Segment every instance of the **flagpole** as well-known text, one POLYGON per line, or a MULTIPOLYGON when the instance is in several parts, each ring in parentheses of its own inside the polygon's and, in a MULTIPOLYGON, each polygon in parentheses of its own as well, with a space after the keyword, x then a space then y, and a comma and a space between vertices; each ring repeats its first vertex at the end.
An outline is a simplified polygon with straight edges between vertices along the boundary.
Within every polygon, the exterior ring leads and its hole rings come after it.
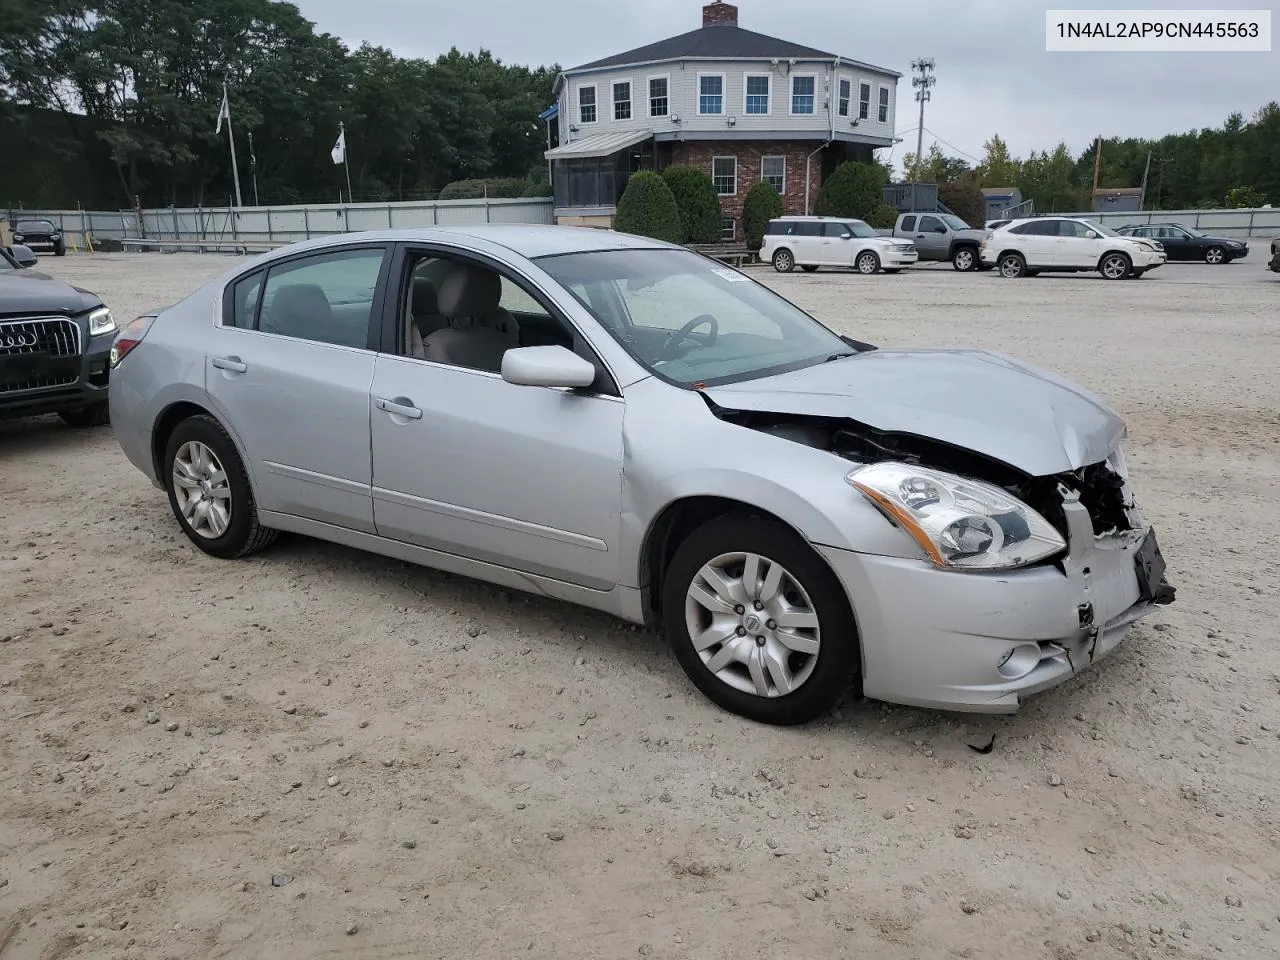
POLYGON ((343 149, 343 163, 347 186, 348 196, 348 203, 354 202, 351 186, 347 145, 345 138, 345 127, 344 123, 340 122, 340 135, 342 139, 343 149))
POLYGON ((231 118, 227 96, 226 84, 224 82, 224 98, 228 103, 226 115, 228 130, 228 137, 235 191, 236 207, 243 207, 241 191, 231 118))

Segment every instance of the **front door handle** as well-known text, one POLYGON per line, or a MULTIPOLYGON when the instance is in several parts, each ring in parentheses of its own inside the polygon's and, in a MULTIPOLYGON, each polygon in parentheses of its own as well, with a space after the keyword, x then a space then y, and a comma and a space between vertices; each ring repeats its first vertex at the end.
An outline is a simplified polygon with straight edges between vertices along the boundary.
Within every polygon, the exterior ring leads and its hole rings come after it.
POLYGON ((214 357, 211 362, 213 367, 235 373, 246 373, 248 368, 247 365, 238 358, 234 356, 228 357, 214 357))
POLYGON ((422 418, 423 414, 422 410, 413 405, 412 401, 407 398, 401 397, 391 399, 376 397, 373 402, 376 408, 390 414, 416 420, 422 418))

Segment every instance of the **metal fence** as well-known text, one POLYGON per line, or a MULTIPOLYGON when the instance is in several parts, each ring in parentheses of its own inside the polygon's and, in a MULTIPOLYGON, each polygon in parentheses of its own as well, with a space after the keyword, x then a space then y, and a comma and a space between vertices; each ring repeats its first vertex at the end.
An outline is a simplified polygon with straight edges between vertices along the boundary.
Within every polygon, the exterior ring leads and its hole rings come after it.
POLYGON ((1123 212, 1056 213, 1051 216, 1086 218, 1113 229, 1128 225, 1155 223, 1176 223, 1218 236, 1243 239, 1280 237, 1280 208, 1265 208, 1123 212))
POLYGON ((174 241, 243 243, 252 245, 275 246, 326 235, 368 230, 489 223, 554 223, 553 202, 551 198, 519 198, 348 204, 194 208, 152 208, 140 210, 110 211, 63 210, 59 211, 10 210, 6 213, 11 223, 19 218, 44 218, 55 222, 71 246, 84 250, 90 237, 95 244, 104 239, 121 240, 139 238, 174 241))

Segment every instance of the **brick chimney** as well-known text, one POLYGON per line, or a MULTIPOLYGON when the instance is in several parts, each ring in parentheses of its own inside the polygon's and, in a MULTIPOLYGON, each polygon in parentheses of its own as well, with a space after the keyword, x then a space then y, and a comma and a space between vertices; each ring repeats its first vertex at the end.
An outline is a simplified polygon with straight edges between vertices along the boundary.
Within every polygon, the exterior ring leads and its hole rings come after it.
POLYGON ((703 27, 718 26, 738 26, 738 9, 735 5, 718 0, 714 0, 703 7, 703 27))

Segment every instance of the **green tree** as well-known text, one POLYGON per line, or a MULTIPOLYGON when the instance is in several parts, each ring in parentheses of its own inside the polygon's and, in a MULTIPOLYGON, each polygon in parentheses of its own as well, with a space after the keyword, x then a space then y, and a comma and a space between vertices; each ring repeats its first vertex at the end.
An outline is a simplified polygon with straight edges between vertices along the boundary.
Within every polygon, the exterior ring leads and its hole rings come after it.
POLYGON ((754 184, 748 191, 744 199, 742 221, 744 234, 748 250, 755 252, 761 248, 765 231, 769 221, 783 215, 783 201, 776 188, 771 182, 762 180, 754 184))
POLYGON ((632 175, 618 203, 614 226, 615 231, 638 235, 675 243, 682 243, 684 234, 679 212, 674 195, 662 176, 652 171, 641 171, 632 175))
POLYGON ((984 226, 986 219, 986 199, 977 182, 976 174, 969 174, 956 181, 939 184, 939 200, 972 228, 979 229, 984 226))
MULTIPOLYGON (((970 167, 966 161, 957 157, 947 157, 936 141, 930 147, 922 160, 919 171, 918 182, 939 184, 958 180, 970 167)), ((915 160, 915 153, 908 153, 903 156, 904 181, 911 181, 915 160)))
POLYGON ((674 165, 667 168, 662 175, 675 198, 680 214, 685 240, 689 243, 714 243, 720 239, 722 228, 722 213, 720 200, 713 181, 708 173, 691 165, 674 165))
POLYGON ((892 229, 896 224, 900 211, 895 207, 889 204, 881 203, 875 209, 867 220, 868 225, 876 229, 892 229))
POLYGON ((887 171, 882 165, 845 161, 838 166, 822 185, 816 204, 816 213, 820 215, 868 219, 883 201, 883 188, 887 182, 887 171))
POLYGON ((1226 193, 1225 206, 1231 208, 1255 208, 1263 206, 1266 202, 1265 196, 1254 187, 1250 186, 1234 187, 1226 193))
POLYGON ((1016 183, 1020 172, 1018 161, 1013 158, 1005 141, 997 135, 993 135, 984 145, 984 159, 977 169, 980 186, 993 187, 1009 186, 1016 183))

